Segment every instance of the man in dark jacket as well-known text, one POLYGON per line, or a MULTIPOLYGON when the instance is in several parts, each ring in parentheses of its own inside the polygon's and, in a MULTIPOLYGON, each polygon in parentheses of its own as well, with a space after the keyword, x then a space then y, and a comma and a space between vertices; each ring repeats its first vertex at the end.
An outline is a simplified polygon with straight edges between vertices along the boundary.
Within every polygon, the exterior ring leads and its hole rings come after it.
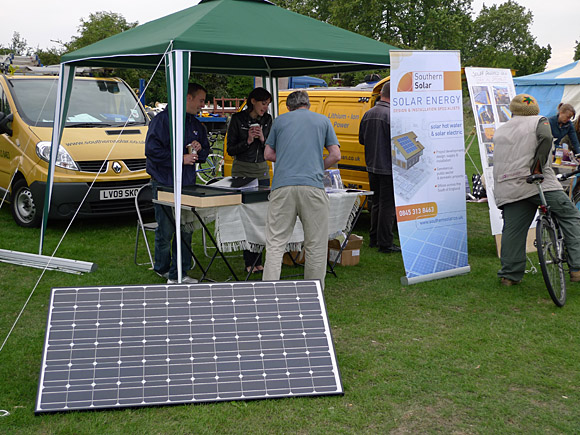
MULTIPOLYGON (((184 142, 181 148, 183 155, 182 186, 192 185, 196 183, 195 163, 204 162, 210 151, 206 129, 195 116, 205 104, 206 90, 199 84, 190 84, 187 91, 184 142), (187 149, 188 145, 192 152, 187 149)), ((172 167, 169 114, 167 108, 152 119, 149 127, 145 143, 146 167, 147 173, 152 176, 153 196, 156 199, 159 186, 173 187, 173 172, 172 167)), ((178 277, 176 260, 177 252, 175 233, 175 224, 173 220, 171 207, 155 204, 155 215, 158 226, 155 233, 155 254, 154 269, 156 273, 167 278, 169 283, 176 283, 178 277)), ((184 274, 191 268, 192 258, 190 250, 192 234, 182 231, 182 269, 183 275, 182 282, 187 283, 198 282, 184 274)))
POLYGON ((371 216, 371 225, 369 234, 371 247, 378 247, 379 252, 388 253, 400 252, 401 248, 393 243, 393 227, 396 215, 394 196, 391 157, 390 106, 390 85, 388 81, 381 89, 380 99, 375 106, 366 112, 361 121, 359 129, 359 143, 365 147, 365 158, 370 188, 375 193, 372 197, 371 216))

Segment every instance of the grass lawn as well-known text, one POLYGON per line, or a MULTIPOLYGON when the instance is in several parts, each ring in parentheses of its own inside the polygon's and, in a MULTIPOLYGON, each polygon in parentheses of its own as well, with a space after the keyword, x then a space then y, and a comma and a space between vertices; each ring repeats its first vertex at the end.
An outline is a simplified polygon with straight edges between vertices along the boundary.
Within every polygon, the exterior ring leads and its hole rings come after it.
MULTIPOLYGON (((400 254, 382 254, 368 248, 369 213, 363 214, 354 232, 365 237, 359 266, 337 268, 338 278, 327 277, 325 295, 345 396, 264 400, 90 412, 79 412, 34 416, 34 411, 50 290, 54 287, 157 283, 164 281, 143 266, 133 265, 135 219, 76 221, 61 245, 56 256, 98 263, 98 271, 81 276, 41 270, 0 263, 0 338, 2 342, 34 288, 27 307, 0 355, 0 408, 11 414, 0 418, 0 433, 89 433, 539 433, 577 433, 580 427, 580 392, 578 366, 580 359, 580 284, 570 284, 567 306, 559 310, 550 300, 540 273, 526 275, 521 285, 508 288, 500 286, 496 274, 499 264, 490 230, 487 203, 467 203, 470 274, 408 286, 399 283, 404 270, 400 254)), ((7 206, 0 209, 0 248, 37 253, 40 231, 20 228, 13 222, 7 206)), ((64 223, 51 222, 46 236, 45 253, 53 251, 66 227, 64 223)), ((227 269, 219 264, 212 266, 212 277, 223 280, 228 278, 227 269)), ((239 256, 231 259, 237 271, 243 271, 243 260, 239 256)), ((479 161, 476 149, 469 152, 479 161)), ((195 249, 201 253, 199 237, 195 249)), ((537 266, 536 254, 529 256, 537 266)))

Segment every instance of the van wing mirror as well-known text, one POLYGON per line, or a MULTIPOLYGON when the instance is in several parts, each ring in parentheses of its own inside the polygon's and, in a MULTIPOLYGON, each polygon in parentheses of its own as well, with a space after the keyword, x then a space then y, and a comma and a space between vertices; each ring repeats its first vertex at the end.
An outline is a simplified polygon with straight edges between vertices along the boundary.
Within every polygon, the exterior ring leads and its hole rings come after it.
POLYGON ((11 125, 9 126, 12 122, 13 118, 13 114, 6 115, 2 112, 0 112, 0 133, 5 133, 9 135, 10 136, 12 136, 13 132, 11 125))

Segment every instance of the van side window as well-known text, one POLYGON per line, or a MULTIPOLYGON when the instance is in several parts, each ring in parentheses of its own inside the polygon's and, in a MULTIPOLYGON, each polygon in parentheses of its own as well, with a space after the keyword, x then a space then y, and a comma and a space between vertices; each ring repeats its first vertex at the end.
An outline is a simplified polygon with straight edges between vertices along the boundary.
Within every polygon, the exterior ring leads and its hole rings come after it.
POLYGON ((0 86, 0 112, 2 112, 6 115, 10 114, 11 112, 10 104, 9 103, 6 94, 2 88, 0 86))

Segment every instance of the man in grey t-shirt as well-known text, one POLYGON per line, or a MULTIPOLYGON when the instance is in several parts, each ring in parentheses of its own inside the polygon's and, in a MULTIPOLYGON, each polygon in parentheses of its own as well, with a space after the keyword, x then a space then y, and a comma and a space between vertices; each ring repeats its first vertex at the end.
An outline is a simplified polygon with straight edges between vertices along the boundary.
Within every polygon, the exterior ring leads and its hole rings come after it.
POLYGON ((304 91, 295 91, 289 95, 286 102, 289 112, 278 117, 274 122, 266 143, 264 154, 265 159, 275 163, 274 173, 269 201, 266 231, 266 259, 263 277, 264 281, 280 280, 282 257, 298 216, 302 223, 304 232, 305 266, 304 279, 319 279, 323 288, 326 271, 328 240, 328 224, 329 202, 323 183, 324 170, 336 164, 340 159, 340 147, 331 123, 327 117, 309 110, 310 106, 308 94, 304 91), (324 147, 330 153, 323 158, 324 147))

